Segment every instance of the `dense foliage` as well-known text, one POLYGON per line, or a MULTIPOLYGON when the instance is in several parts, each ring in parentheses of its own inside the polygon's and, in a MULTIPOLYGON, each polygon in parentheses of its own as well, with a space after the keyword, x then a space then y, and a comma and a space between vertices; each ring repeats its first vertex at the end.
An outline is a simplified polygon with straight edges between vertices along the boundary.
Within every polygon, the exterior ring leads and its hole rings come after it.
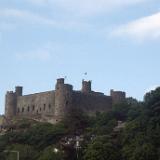
POLYGON ((17 122, 15 130, 9 131, 5 134, 0 136, 0 160, 12 160, 16 159, 16 154, 11 152, 3 152, 6 151, 20 151, 20 160, 91 160, 160 160, 160 88, 157 89, 146 94, 143 102, 138 102, 136 99, 128 98, 126 103, 114 105, 112 111, 105 113, 98 113, 93 117, 88 117, 81 109, 71 109, 70 113, 63 122, 56 125, 52 125, 47 123, 41 123, 24 120, 17 122), (72 145, 65 147, 61 145, 61 140, 67 137, 72 137, 79 136, 83 134, 83 140, 78 150, 72 145), (120 120, 124 125, 120 130, 114 130, 120 120), (53 152, 55 148, 58 152, 53 152))

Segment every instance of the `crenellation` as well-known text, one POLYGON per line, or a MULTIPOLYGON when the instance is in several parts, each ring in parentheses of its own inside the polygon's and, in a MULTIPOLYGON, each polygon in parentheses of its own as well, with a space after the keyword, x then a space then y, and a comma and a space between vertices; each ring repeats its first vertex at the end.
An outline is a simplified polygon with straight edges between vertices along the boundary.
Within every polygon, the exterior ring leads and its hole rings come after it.
POLYGON ((90 93, 92 91, 91 86, 91 81, 87 81, 83 80, 82 83, 82 92, 85 93, 90 93))
POLYGON ((22 96, 23 94, 23 87, 21 86, 16 86, 15 88, 15 92, 17 96, 22 96))

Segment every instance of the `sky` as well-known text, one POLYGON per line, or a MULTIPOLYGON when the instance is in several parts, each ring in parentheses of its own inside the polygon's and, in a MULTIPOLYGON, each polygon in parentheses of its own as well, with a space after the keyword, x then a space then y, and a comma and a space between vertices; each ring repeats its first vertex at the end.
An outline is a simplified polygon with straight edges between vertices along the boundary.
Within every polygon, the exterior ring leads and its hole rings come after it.
POLYGON ((101 91, 109 96, 110 89, 126 91, 128 97, 131 96, 143 101, 143 97, 146 92, 160 85, 160 76, 159 72, 160 66, 160 0, 22 0, 0 0, 0 113, 3 114, 4 112, 5 97, 6 91, 14 90, 16 86, 24 86, 24 95, 43 91, 54 90, 57 77, 58 78, 67 76, 66 83, 72 84, 75 90, 81 90, 82 79, 92 80, 92 89, 96 91, 101 91), (87 71, 87 75, 83 74, 87 71))

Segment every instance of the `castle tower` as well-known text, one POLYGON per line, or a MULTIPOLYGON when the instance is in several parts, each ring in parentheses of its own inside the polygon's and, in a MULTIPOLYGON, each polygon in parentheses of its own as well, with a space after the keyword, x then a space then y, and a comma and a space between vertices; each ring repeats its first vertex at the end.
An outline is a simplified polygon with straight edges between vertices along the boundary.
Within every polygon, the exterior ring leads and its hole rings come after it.
POLYGON ((85 93, 90 93, 91 91, 91 81, 87 81, 83 80, 82 83, 82 92, 85 93))
POLYGON ((17 98, 16 94, 12 91, 11 92, 7 92, 6 94, 5 101, 5 116, 10 119, 11 118, 13 118, 16 114, 16 110, 17 98))
POLYGON ((115 104, 122 103, 126 101, 126 93, 121 91, 114 91, 113 88, 110 92, 110 96, 111 94, 113 104, 115 104))
POLYGON ((64 85, 64 78, 59 78, 58 80, 57 78, 56 89, 60 88, 58 87, 64 85))
POLYGON ((23 92, 23 87, 19 86, 16 86, 15 88, 15 92, 17 96, 22 96, 23 92))
POLYGON ((55 110, 54 114, 55 112, 56 121, 57 121, 61 120, 65 116, 72 104, 72 100, 73 86, 68 84, 64 84, 64 79, 58 79, 57 81, 55 95, 55 110))

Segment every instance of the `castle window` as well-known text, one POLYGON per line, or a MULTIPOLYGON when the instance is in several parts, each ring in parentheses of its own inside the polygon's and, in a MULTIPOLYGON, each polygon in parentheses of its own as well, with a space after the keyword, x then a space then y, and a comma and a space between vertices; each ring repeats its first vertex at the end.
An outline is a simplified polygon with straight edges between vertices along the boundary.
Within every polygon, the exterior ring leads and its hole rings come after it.
POLYGON ((49 104, 48 108, 49 106, 49 111, 51 109, 51 105, 49 104))
POLYGON ((20 110, 19 107, 17 111, 19 114, 20 110))
POLYGON ((66 101, 66 105, 70 104, 68 103, 70 102, 66 101))
POLYGON ((35 106, 33 104, 32 109, 33 112, 35 110, 35 106))
POLYGON ((44 111, 46 108, 46 104, 44 104, 44 111))
POLYGON ((28 109, 27 107, 28 113, 30 111, 30 107, 28 105, 28 109))
POLYGON ((24 108, 22 108, 22 114, 24 112, 24 108))
POLYGON ((41 112, 41 107, 40 110, 41 112))

